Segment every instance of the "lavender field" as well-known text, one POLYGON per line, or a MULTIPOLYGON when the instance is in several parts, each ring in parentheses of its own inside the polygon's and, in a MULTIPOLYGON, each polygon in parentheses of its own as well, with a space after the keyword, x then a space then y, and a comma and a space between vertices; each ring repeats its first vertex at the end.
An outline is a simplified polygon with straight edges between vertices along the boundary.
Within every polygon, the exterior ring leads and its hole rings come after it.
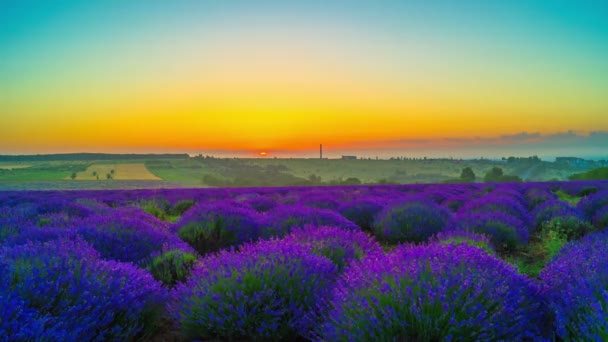
POLYGON ((491 340, 608 341, 608 182, 574 182, 259 188, 74 191, 0 191, 0 341, 120 341, 131 340, 174 341, 210 340, 243 341, 486 341, 491 340))

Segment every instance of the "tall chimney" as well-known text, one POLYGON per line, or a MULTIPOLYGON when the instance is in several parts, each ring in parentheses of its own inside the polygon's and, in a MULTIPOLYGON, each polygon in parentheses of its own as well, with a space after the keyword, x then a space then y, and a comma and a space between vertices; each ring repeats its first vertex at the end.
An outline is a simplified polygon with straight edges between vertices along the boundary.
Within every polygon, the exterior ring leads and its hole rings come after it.
POLYGON ((320 159, 323 159, 323 148, 321 143, 320 146, 320 159))

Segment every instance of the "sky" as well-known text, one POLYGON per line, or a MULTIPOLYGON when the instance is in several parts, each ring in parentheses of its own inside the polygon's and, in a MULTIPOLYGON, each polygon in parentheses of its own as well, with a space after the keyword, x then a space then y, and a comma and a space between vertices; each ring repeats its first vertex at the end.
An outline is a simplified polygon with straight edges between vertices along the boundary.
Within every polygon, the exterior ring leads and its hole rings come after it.
POLYGON ((269 156, 315 156, 322 142, 329 156, 347 153, 365 156, 456 156, 540 155, 608 156, 608 134, 608 3, 604 1, 381 1, 316 1, 227 0, 215 1, 157 1, 153 0, 59 1, 0 0, 0 154, 79 152, 181 152, 231 156, 255 156, 264 151, 269 156))

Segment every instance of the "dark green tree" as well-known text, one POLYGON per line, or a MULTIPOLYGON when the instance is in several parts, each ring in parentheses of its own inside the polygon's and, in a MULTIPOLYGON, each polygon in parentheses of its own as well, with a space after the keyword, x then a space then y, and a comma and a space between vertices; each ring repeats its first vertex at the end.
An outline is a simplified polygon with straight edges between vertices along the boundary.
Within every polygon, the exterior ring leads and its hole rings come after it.
POLYGON ((70 177, 73 181, 77 176, 76 172, 73 172, 70 177))
POLYGON ((467 168, 463 168, 460 177, 460 179, 465 182, 474 182, 476 178, 476 176, 473 171, 470 167, 465 167, 467 168))
POLYGON ((504 173, 503 172, 502 168, 496 167, 494 167, 486 173, 484 177, 484 182, 500 182, 502 179, 504 173))

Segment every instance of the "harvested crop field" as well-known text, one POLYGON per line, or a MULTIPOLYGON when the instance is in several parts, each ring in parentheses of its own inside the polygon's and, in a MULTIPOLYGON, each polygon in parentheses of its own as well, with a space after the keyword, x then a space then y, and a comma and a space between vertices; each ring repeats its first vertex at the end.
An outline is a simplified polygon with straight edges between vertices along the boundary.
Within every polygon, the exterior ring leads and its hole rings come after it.
POLYGON ((106 180, 108 179, 107 175, 111 175, 111 178, 115 180, 162 180, 160 178, 150 172, 143 163, 130 163, 128 164, 94 164, 90 166, 83 172, 78 172, 75 179, 78 180, 106 180))

